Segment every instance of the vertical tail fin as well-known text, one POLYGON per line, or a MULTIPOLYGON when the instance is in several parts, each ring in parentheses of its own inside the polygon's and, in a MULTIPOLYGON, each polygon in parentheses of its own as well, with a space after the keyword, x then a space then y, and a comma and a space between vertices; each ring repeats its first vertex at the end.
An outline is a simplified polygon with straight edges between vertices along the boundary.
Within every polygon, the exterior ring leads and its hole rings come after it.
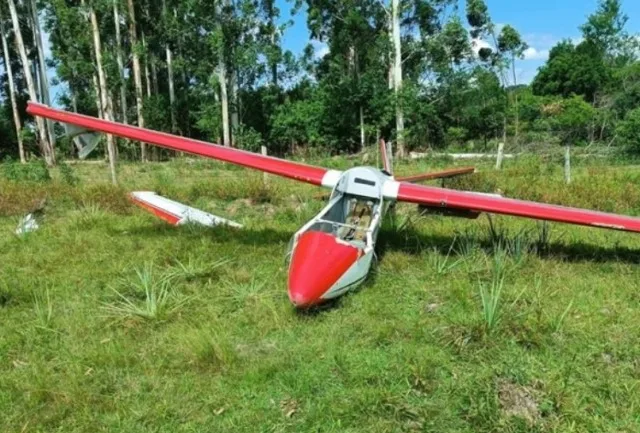
POLYGON ((392 147, 391 143, 386 143, 384 139, 381 139, 379 145, 380 156, 382 161, 384 171, 393 176, 393 158, 392 147))

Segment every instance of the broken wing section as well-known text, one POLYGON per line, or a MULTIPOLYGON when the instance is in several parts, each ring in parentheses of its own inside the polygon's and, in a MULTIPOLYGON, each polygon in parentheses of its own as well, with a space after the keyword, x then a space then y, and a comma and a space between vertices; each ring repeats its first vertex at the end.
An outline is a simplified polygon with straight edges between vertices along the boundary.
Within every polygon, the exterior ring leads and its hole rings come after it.
POLYGON ((158 195, 153 192, 132 192, 131 197, 132 201, 140 207, 152 213, 161 219, 173 225, 179 225, 191 223, 199 224, 204 226, 213 227, 224 225, 236 228, 242 228, 240 224, 211 214, 158 195))

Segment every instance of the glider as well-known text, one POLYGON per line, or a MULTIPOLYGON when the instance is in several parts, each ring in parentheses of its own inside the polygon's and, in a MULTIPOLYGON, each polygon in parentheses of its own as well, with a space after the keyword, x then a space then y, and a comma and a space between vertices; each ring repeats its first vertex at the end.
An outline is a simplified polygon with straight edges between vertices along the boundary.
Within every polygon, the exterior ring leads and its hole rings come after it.
MULTIPOLYGON (((296 307, 307 308, 337 297, 356 287, 364 281, 371 267, 376 242, 382 221, 389 206, 397 202, 414 203, 430 211, 447 214, 475 216, 484 212, 640 233, 640 219, 631 217, 505 198, 493 195, 420 185, 410 182, 423 179, 444 178, 469 172, 473 169, 464 169, 458 172, 449 171, 406 178, 393 178, 389 148, 380 142, 384 169, 369 167, 357 167, 344 171, 333 170, 253 153, 60 110, 30 102, 27 111, 31 114, 87 130, 106 133, 178 151, 214 159, 331 189, 331 197, 321 212, 294 234, 288 254, 289 260, 288 291, 290 300, 296 307)), ((192 208, 155 196, 152 192, 133 195, 134 202, 175 225, 194 214, 192 208), (172 214, 171 209, 178 209, 179 216, 172 214)))

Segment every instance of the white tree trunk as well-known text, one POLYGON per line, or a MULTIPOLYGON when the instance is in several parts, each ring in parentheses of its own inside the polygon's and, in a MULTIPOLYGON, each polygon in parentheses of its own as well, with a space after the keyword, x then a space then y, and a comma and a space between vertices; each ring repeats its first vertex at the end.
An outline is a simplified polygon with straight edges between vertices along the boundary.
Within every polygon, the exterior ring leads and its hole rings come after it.
POLYGON ((360 139, 361 151, 364 151, 366 144, 365 124, 364 119, 364 109, 362 105, 362 103, 359 108, 360 128, 360 139))
POLYGON ((145 53, 144 70, 145 74, 146 94, 149 99, 152 95, 151 88, 151 76, 149 66, 150 57, 149 52, 147 48, 145 35, 143 31, 141 34, 141 40, 143 52, 145 53))
POLYGON ((402 59, 402 53, 400 25, 400 0, 392 0, 392 17, 394 57, 394 88, 396 99, 396 122, 397 148, 398 156, 404 157, 405 153, 404 120, 404 113, 401 99, 401 95, 403 84, 402 59))
POLYGON ((222 56, 218 70, 218 76, 220 87, 220 96, 222 113, 223 143, 225 147, 230 147, 231 143, 231 139, 229 123, 229 106, 228 102, 227 79, 227 74, 224 56, 222 56))
MULTIPOLYGON (((108 95, 106 76, 102 64, 102 60, 101 43, 98 23, 94 8, 90 5, 89 12, 92 29, 96 63, 100 88, 101 102, 103 109, 105 119, 109 121, 113 120, 111 101, 108 95)), ((107 133, 106 137, 107 141, 107 146, 112 183, 117 185, 116 166, 116 154, 115 143, 113 135, 107 133)))
POLYGON ((504 142, 500 142, 498 146, 498 151, 496 161, 496 169, 499 170, 502 168, 503 161, 504 157, 504 146, 505 146, 504 142))
MULTIPOLYGON (((15 4, 14 0, 8 0, 9 9, 12 21, 17 47, 20 55, 29 94, 32 101, 38 101, 36 90, 30 66, 21 32, 15 4)), ((55 165, 55 155, 47 137, 47 129, 44 120, 40 117, 35 118, 40 140, 40 146, 47 165, 51 166, 55 165)))
POLYGON ((120 24, 120 15, 118 7, 119 0, 113 0, 113 8, 116 43, 116 58, 119 70, 120 84, 120 101, 121 119, 124 124, 128 124, 128 120, 127 111, 128 111, 126 95, 125 72, 122 48, 120 24))
MULTIPOLYGON (((141 73, 140 62, 139 56, 137 52, 137 34, 135 14, 135 10, 133 0, 128 0, 129 24, 129 36, 132 47, 132 58, 134 79, 136 98, 136 106, 138 122, 138 126, 142 128, 145 126, 143 111, 143 97, 141 73)), ((147 155, 146 144, 141 142, 140 144, 141 152, 141 160, 146 163, 147 160, 147 155)))
MULTIPOLYGON (((43 102, 48 106, 51 106, 49 85, 43 45, 42 40, 42 33, 38 17, 37 10, 36 0, 31 0, 31 6, 34 37, 36 45, 41 84, 41 93, 43 102)), ((47 130, 50 144, 53 149, 55 149, 56 139, 53 121, 47 119, 47 130)))
MULTIPOLYGON (((392 91, 395 87, 394 66, 394 54, 390 51, 387 56, 388 64, 388 89, 392 91)), ((394 23, 391 14, 389 14, 388 27, 388 31, 389 40, 392 44, 394 40, 394 23)))
MULTIPOLYGON (((222 115, 223 143, 225 147, 231 147, 231 138, 229 112, 228 89, 227 69, 224 42, 220 44, 219 57, 218 61, 219 63, 217 72, 220 88, 220 98, 222 115)), ((220 33, 222 36, 222 21, 219 21, 220 33)), ((229 0, 225 0, 225 4, 229 5, 229 0)))
POLYGON ((565 144, 564 166, 564 172, 565 182, 568 184, 572 183, 571 182, 571 168, 570 151, 571 149, 569 144, 565 144))
POLYGON ((18 109, 16 95, 15 82, 14 82, 9 50, 3 21, 2 22, 3 17, 0 17, 0 37, 2 42, 2 46, 5 69, 7 75, 12 111, 17 138, 20 159, 21 163, 26 163, 26 157, 22 138, 21 125, 21 121, 18 109))
POLYGON ((231 76, 230 80, 231 98, 231 104, 230 108, 231 114, 231 136, 232 146, 236 147, 235 146, 235 134, 239 126, 239 95, 237 73, 238 72, 234 71, 230 74, 231 76))
MULTIPOLYGON (((95 97, 95 102, 98 110, 98 114, 99 118, 105 118, 104 109, 103 105, 101 101, 101 95, 98 78, 97 74, 94 72, 92 76, 92 81, 94 89, 95 97)), ((94 60, 93 57, 92 60, 94 60)))
POLYGON ((174 134, 177 130, 176 114, 175 113, 176 105, 175 88, 173 66, 173 60, 172 51, 168 43, 166 46, 166 57, 168 77, 169 94, 170 104, 171 129, 174 134))

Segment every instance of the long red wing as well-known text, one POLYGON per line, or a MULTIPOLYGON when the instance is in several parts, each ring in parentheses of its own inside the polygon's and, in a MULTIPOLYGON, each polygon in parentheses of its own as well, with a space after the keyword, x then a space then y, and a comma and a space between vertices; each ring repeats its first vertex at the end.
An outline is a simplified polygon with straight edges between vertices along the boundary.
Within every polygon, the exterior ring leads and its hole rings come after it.
POLYGON ((634 232, 640 232, 640 219, 631 217, 586 210, 497 197, 476 193, 424 186, 407 183, 400 183, 397 200, 429 206, 501 214, 582 225, 634 232))
POLYGON ((251 168, 316 185, 323 185, 323 180, 330 171, 326 169, 266 156, 196 140, 118 123, 56 109, 29 101, 27 111, 30 114, 77 126, 159 146, 178 151, 202 156, 251 168))

